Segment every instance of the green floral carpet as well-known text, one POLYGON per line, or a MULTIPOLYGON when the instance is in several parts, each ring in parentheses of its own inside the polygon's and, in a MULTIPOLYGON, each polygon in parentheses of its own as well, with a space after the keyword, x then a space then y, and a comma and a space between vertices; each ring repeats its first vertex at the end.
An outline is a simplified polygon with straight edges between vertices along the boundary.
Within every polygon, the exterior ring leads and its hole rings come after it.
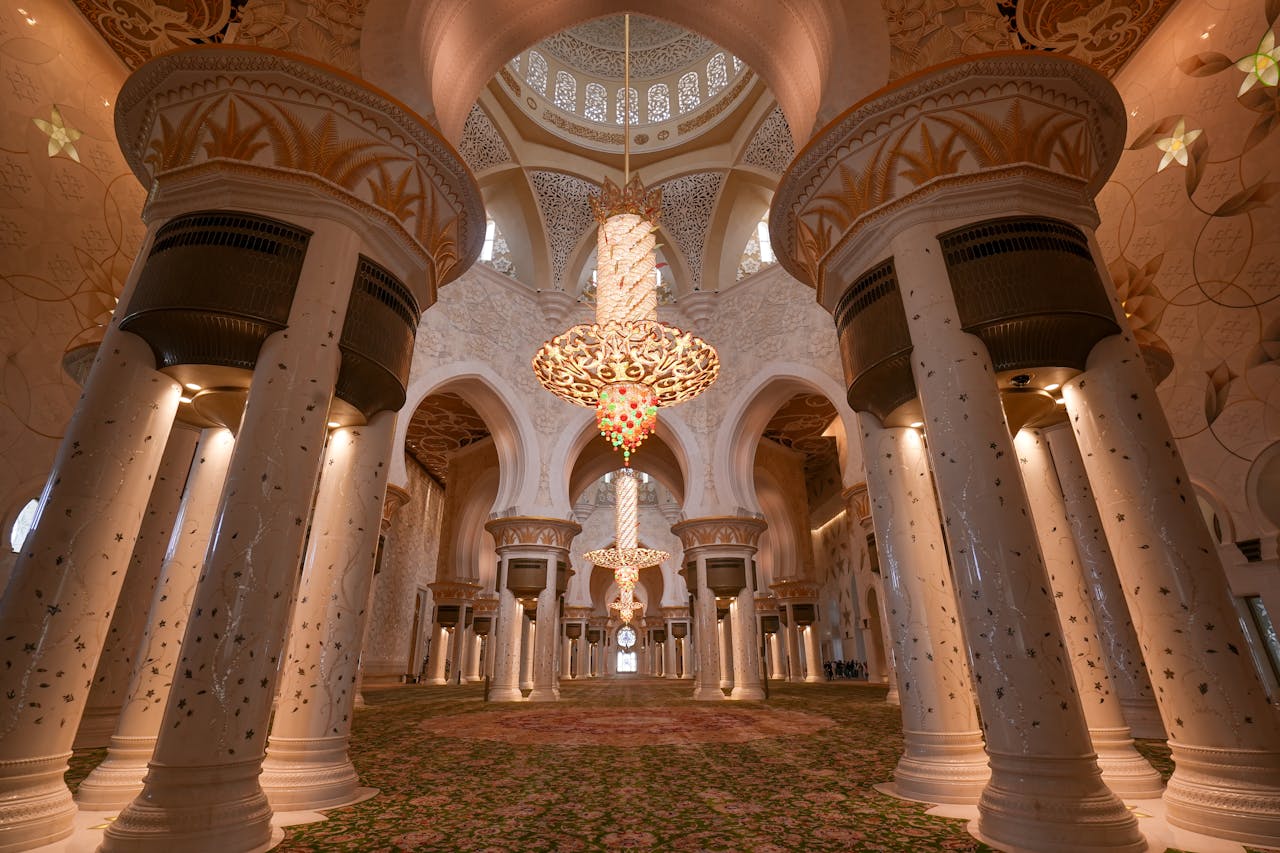
MULTIPOLYGON (((694 703, 690 683, 635 678, 562 685, 561 703, 484 705, 481 686, 398 688, 366 692, 369 707, 356 714, 352 753, 363 784, 380 790, 378 796, 351 807, 331 811, 324 822, 288 828, 282 851, 777 851, 990 851, 967 834, 963 821, 926 816, 926 806, 890 798, 871 787, 889 780, 903 745, 898 708, 884 705, 885 688, 847 682, 811 685, 772 685, 768 703, 694 703)), ((67 778, 74 786, 102 756, 98 750, 76 754, 67 778)), ((1166 776, 1171 769, 1163 743, 1139 744, 1166 776)))

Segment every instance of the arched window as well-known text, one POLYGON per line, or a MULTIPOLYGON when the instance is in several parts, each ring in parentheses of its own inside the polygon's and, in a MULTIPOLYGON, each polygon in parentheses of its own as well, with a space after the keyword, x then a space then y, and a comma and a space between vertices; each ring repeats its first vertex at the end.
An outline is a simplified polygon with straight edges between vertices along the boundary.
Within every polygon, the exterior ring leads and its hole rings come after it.
POLYGON ((772 250, 768 224, 768 220, 767 216, 757 224, 757 238, 759 245, 759 249, 760 259, 762 264, 771 264, 775 262, 776 258, 772 250))
POLYGON ((14 521, 10 531, 9 539, 11 550, 15 553, 20 552, 28 534, 34 524, 38 507, 38 500, 33 498, 21 509, 14 521))
POLYGON ((699 79, 696 72, 690 71, 679 78, 678 85, 678 104, 680 113, 685 113, 696 108, 701 102, 699 79))
POLYGON ((528 55, 528 68, 526 74, 526 82, 542 96, 546 97, 548 82, 548 66, 544 57, 536 51, 530 51, 528 55))
MULTIPOLYGON (((639 124, 638 106, 638 93, 636 89, 633 88, 625 90, 629 111, 629 121, 630 125, 634 126, 639 124)), ((624 89, 618 89, 616 97, 616 119, 616 123, 620 125, 624 123, 624 116, 623 112, 624 106, 624 89)))
POLYGON ((670 118, 670 99, 669 88, 666 84, 658 83, 649 88, 647 96, 648 122, 655 123, 665 121, 670 118))
POLYGON ((494 243, 496 223, 492 218, 486 219, 486 227, 484 240, 479 260, 482 261, 492 261, 494 254, 494 243))
POLYGON ((772 249, 768 226, 768 213, 760 220, 748 240, 739 263, 736 277, 739 281, 759 271, 765 267, 776 263, 776 257, 772 249))
POLYGON ((571 112, 576 112, 577 86, 576 78, 567 72, 562 70, 557 72, 554 94, 554 103, 559 108, 571 112))
POLYGON ((727 87, 728 79, 725 53, 717 53, 707 63, 707 91, 708 97, 713 97, 727 87))
POLYGON ((606 121, 607 107, 607 93, 605 87, 598 83, 589 83, 585 89, 585 95, 584 116, 589 120, 602 123, 606 121))

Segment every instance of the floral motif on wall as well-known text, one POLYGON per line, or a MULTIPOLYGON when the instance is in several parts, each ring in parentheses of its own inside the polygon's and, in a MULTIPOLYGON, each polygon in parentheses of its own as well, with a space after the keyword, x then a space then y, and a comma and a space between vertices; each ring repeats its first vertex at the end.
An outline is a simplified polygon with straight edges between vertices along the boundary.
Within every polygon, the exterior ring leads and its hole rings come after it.
POLYGON ((234 12, 244 5, 245 0, 122 0, 75 0, 76 6, 129 68, 136 68, 152 57, 171 50, 193 44, 223 41, 234 12))
POLYGON ((1125 70, 1116 79, 1130 114, 1130 141, 1115 173, 1099 198, 1099 242, 1139 345, 1167 350, 1174 372, 1158 386, 1161 399, 1194 479, 1229 502, 1237 538, 1251 538, 1245 483, 1251 464, 1280 433, 1280 243, 1275 230, 1280 183, 1280 88, 1275 63, 1275 29, 1280 7, 1262 0, 1237 0, 1222 7, 1179 7, 1143 51, 1165 59, 1125 70))

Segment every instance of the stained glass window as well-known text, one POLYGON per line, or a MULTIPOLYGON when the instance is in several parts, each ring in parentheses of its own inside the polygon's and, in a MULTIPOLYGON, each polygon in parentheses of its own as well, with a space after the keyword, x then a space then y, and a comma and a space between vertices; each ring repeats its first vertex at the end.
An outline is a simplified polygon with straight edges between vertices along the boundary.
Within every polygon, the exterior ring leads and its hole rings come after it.
POLYGON ((585 88, 585 96, 584 115, 589 121, 606 122, 607 104, 607 93, 605 87, 598 83, 589 83, 585 88))
POLYGON ((713 97, 721 91, 726 88, 728 82, 727 67, 724 53, 717 53, 708 61, 707 70, 707 89, 708 97, 713 97))
POLYGON ((659 83, 650 87, 647 94, 648 120, 652 123, 667 121, 670 117, 670 97, 668 85, 659 83))
POLYGON ((701 102, 699 79, 696 72, 690 71, 679 78, 678 85, 678 104, 680 113, 685 113, 696 108, 701 102))
POLYGON ((557 72, 554 94, 554 103, 559 108, 571 112, 576 112, 577 86, 577 79, 567 72, 562 70, 557 72))
POLYGON ((528 68, 526 74, 526 82, 541 95, 545 96, 547 92, 548 80, 548 68, 546 60, 536 51, 530 51, 528 55, 528 68))

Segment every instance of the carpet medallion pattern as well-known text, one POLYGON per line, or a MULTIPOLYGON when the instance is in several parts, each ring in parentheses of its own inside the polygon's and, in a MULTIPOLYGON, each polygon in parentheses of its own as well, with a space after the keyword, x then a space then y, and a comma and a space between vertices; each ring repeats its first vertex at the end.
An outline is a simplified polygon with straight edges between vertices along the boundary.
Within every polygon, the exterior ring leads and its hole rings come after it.
POLYGON ((705 707, 664 708, 567 708, 553 707, 514 712, 496 711, 435 717, 424 721, 420 727, 423 733, 445 737, 501 741, 516 744, 578 746, 605 746, 623 749, 663 745, 688 745, 714 743, 742 743, 765 738, 792 735, 810 735, 835 723, 830 718, 806 712, 762 708, 725 710, 705 707))
MULTIPOLYGON (((296 853, 390 851, 629 851, 748 851, 764 853, 799 851, 990 851, 966 833, 965 822, 926 815, 926 805, 890 798, 872 787, 889 779, 903 747, 899 709, 885 704, 885 688, 855 683, 772 685, 769 702, 693 702, 690 682, 624 677, 613 681, 564 682, 561 703, 493 705, 482 702, 482 687, 404 687, 365 692, 369 707, 356 712, 351 753, 363 785, 379 789, 379 795, 353 806, 329 811, 324 822, 288 827, 280 850, 296 853)), ((99 750, 75 754, 66 778, 73 787, 103 755, 99 750)), ((1139 745, 1165 775, 1171 769, 1166 746, 1149 741, 1139 745)))

